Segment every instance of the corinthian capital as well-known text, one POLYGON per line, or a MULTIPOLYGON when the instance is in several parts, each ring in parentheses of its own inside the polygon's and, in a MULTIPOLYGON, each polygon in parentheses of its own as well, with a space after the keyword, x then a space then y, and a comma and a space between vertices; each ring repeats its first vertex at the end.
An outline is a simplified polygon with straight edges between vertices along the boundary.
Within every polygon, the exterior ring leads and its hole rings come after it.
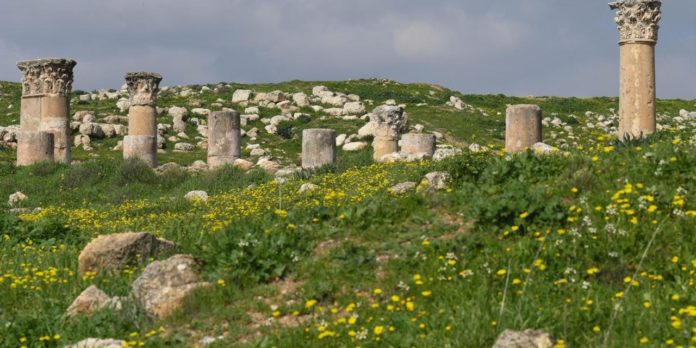
POLYGON ((130 98, 130 105, 133 106, 139 105, 144 106, 155 106, 160 83, 162 79, 161 75, 155 73, 143 72, 132 72, 126 74, 125 78, 126 80, 130 98))
POLYGON ((618 12, 615 18, 620 34, 620 43, 644 42, 655 43, 658 38, 659 22, 661 18, 661 0, 620 0, 609 4, 610 8, 618 12))
POLYGON ((48 59, 41 59, 18 62, 17 66, 22 73, 22 96, 28 96, 45 95, 49 94, 65 96, 69 96, 72 88, 73 78, 73 69, 76 64, 75 60, 58 58, 50 58, 48 59))

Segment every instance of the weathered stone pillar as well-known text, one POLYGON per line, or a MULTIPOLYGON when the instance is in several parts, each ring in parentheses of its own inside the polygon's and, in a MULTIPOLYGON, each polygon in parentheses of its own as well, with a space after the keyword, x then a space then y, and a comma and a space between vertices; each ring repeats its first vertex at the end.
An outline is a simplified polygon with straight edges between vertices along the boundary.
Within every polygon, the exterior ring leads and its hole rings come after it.
POLYGON ((17 166, 27 166, 41 162, 54 162, 54 135, 48 132, 32 131, 21 131, 18 133, 17 146, 17 166))
POLYGON ((661 0, 621 0, 609 4, 611 9, 618 11, 615 18, 620 34, 620 116, 619 135, 620 139, 629 138, 636 138, 654 133, 656 129, 656 109, 655 46, 657 41, 659 28, 658 24, 661 18, 661 0))
POLYGON ((436 137, 431 134, 412 133, 408 133, 401 136, 401 153, 405 155, 418 155, 416 156, 424 155, 428 158, 432 158, 435 152, 436 146, 436 137))
POLYGON ((125 77, 129 93, 128 136, 124 137, 123 148, 124 158, 139 158, 151 165, 153 168, 157 166, 157 134, 156 105, 157 95, 162 78, 159 74, 144 72, 127 73, 125 77))
POLYGON ((507 108, 506 115, 505 143, 507 152, 514 153, 525 151, 530 148, 536 143, 542 142, 542 109, 536 105, 530 105, 522 104, 520 105, 512 105, 507 108))
POLYGON ((315 169, 327 165, 335 163, 336 157, 336 132, 332 129, 304 129, 302 136, 302 167, 306 169, 315 169))
POLYGON ((73 81, 73 69, 77 63, 72 59, 51 58, 19 62, 17 65, 22 73, 22 98, 20 112, 20 128, 24 131, 34 132, 43 131, 53 134, 54 153, 53 160, 65 163, 71 163, 70 103, 69 99, 73 81))
POLYGON ((373 145, 373 160, 378 162, 382 161, 382 158, 387 155, 398 152, 398 136, 394 135, 378 135, 374 137, 372 147, 373 145))
POLYGON ((240 114, 235 111, 218 111, 211 112, 208 118, 208 165, 210 169, 215 168, 229 164, 233 164, 235 160, 241 157, 241 139, 240 114))

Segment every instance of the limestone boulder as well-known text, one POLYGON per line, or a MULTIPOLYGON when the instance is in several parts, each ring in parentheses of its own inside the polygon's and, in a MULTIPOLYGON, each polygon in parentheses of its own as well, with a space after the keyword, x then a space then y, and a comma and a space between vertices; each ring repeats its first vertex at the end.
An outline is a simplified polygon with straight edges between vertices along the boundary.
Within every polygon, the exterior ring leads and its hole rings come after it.
POLYGON ((172 314, 179 308, 186 297, 196 290, 203 288, 210 287, 210 283, 202 281, 199 272, 199 266, 191 255, 175 255, 164 261, 156 261, 149 264, 133 284, 131 294, 138 304, 151 318, 163 318, 172 314))
POLYGON ((516 331, 510 330, 505 330, 494 343, 493 348, 553 348, 554 343, 549 334, 543 331, 535 330, 516 331))
POLYGON ((88 315, 105 308, 121 309, 120 299, 116 298, 111 298, 104 292, 95 286, 93 285, 86 289, 75 299, 66 312, 66 317, 73 317, 81 315, 88 315))
POLYGON ((346 103, 343 107, 343 113, 346 115, 361 115, 365 113, 366 109, 365 105, 361 102, 357 101, 358 102, 350 102, 346 103))
POLYGON ((400 183, 393 186, 388 190, 393 194, 398 195, 404 194, 409 191, 415 189, 417 185, 415 182, 403 182, 405 183, 400 183))
POLYGON ((186 119, 188 116, 188 111, 185 107, 181 107, 173 106, 168 109, 168 114, 174 118, 186 119))
POLYGON ((384 129, 389 131, 389 135, 397 135, 403 133, 407 130, 408 115, 402 107, 391 105, 383 105, 376 108, 373 111, 370 116, 370 121, 375 123, 380 130, 384 129))
POLYGON ((248 102, 251 98, 253 92, 250 90, 237 90, 233 93, 232 100, 233 103, 248 102))
POLYGON ((257 166, 266 172, 272 175, 273 175, 281 169, 280 164, 277 162, 267 158, 262 158, 257 162, 257 166))
POLYGON ((351 142, 344 144, 342 148, 344 152, 345 151, 352 152, 356 151, 360 151, 366 148, 367 147, 367 143, 363 142, 351 142))
POLYGON ((195 150, 195 145, 189 143, 181 142, 180 143, 176 143, 174 146, 174 150, 180 152, 190 152, 195 150))
POLYGON ((19 191, 9 195, 8 204, 11 207, 13 207, 24 201, 28 200, 28 196, 23 193, 19 191))
POLYGON ((301 193, 308 193, 316 190, 320 187, 316 185, 311 183, 304 183, 300 188, 298 192, 301 193))
POLYGON ((195 202, 196 201, 207 201, 209 197, 207 193, 207 192, 198 190, 200 191, 191 191, 187 193, 184 197, 187 201, 195 202))
POLYGON ((447 183, 451 181, 451 177, 449 173, 445 172, 431 172, 426 174, 424 178, 430 188, 436 190, 441 190, 447 188, 447 183))
POLYGON ((118 271, 129 265, 146 261, 151 257, 155 257, 160 254, 171 251, 175 248, 174 243, 166 240, 156 238, 154 235, 142 232, 138 233, 129 232, 123 233, 104 235, 100 236, 90 242, 81 252, 78 259, 78 268, 81 275, 87 272, 118 271))
POLYGON ((305 93, 294 93, 292 97, 293 101, 297 106, 302 107, 308 106, 310 105, 310 101, 308 97, 305 93))
POLYGON ((79 342, 75 344, 67 346, 63 348, 121 348, 126 346, 126 342, 121 340, 109 339, 105 339, 89 338, 79 342))
POLYGON ((246 171, 247 171, 253 168, 254 164, 254 163, 251 162, 243 159, 235 159, 234 163, 233 161, 233 166, 241 170, 246 171))
POLYGON ((93 139, 101 139, 105 137, 105 135, 100 125, 101 124, 95 123, 82 123, 79 128, 79 132, 80 134, 88 136, 93 139))

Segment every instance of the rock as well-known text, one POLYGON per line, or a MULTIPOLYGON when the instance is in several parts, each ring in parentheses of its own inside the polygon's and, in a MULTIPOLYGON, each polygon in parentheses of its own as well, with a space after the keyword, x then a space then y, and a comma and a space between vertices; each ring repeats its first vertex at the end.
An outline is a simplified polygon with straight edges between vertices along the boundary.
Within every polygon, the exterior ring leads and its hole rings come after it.
POLYGON ((281 91, 272 91, 274 92, 267 93, 266 96, 265 100, 269 102, 270 103, 278 103, 286 100, 285 94, 281 91))
POLYGON ((308 96, 304 93, 297 93, 293 94, 292 98, 294 102, 297 106, 302 107, 309 106, 310 102, 308 96))
POLYGON ((392 135, 395 134, 397 135, 403 133, 407 130, 408 115, 403 108, 398 106, 383 105, 378 107, 371 113, 370 120, 376 124, 378 128, 382 129, 386 128, 392 135))
POLYGON ((89 136, 79 134, 74 137, 73 144, 73 146, 77 147, 81 145, 85 148, 90 147, 91 145, 91 140, 89 136))
POLYGON ((266 172, 272 175, 279 171, 280 169, 280 165, 276 162, 272 160, 266 158, 262 158, 257 162, 257 166, 264 170, 266 172))
POLYGON ((233 93, 232 100, 233 103, 248 102, 251 98, 253 92, 250 90, 237 90, 233 93))
POLYGON ((314 191, 320 188, 316 185, 311 183, 304 183, 300 188, 298 192, 301 193, 306 193, 314 191))
POLYGON ((191 113, 200 116, 206 116, 206 117, 210 114, 211 110, 203 108, 195 108, 191 110, 191 113))
POLYGON ((347 95, 348 100, 352 102, 357 102, 361 100, 360 96, 354 94, 351 94, 347 95))
POLYGON ((267 133, 272 134, 276 134, 277 132, 277 127, 273 125, 270 124, 264 127, 267 133))
POLYGON ((347 135, 345 134, 341 134, 336 137, 336 146, 339 147, 343 146, 346 141, 347 137, 347 135))
POLYGON ((173 120, 173 128, 175 132, 180 133, 185 133, 187 126, 187 125, 183 118, 175 117, 173 120))
POLYGON ((363 142, 351 142, 346 144, 342 146, 343 151, 347 151, 350 152, 355 151, 359 151, 364 149, 367 147, 367 143, 363 142))
POLYGON ((111 298, 105 293, 94 285, 92 285, 86 289, 77 297, 66 311, 66 317, 74 317, 80 315, 89 315, 104 308, 120 309, 121 307, 120 299, 116 298, 111 298))
POLYGON ((180 142, 182 143, 176 143, 174 146, 174 151, 185 152, 190 152, 194 150, 195 149, 195 145, 188 143, 180 142))
POLYGON ((447 188, 447 184, 451 179, 450 173, 445 172, 431 172, 426 174, 424 178, 427 182, 429 187, 435 190, 441 190, 447 188))
POLYGON ((207 163, 201 160, 196 160, 187 168, 191 171, 198 172, 208 170, 209 167, 208 167, 207 163))
POLYGON ((208 196, 207 192, 198 190, 200 191, 191 191, 187 193, 184 197, 187 201, 207 201, 209 197, 208 196))
POLYGON ((361 115, 365 113, 366 112, 366 108, 364 104, 363 103, 358 101, 359 102, 350 102, 346 103, 343 107, 343 113, 346 115, 361 115))
POLYGON ((375 136, 376 133, 379 128, 379 125, 375 122, 369 122, 366 124, 358 130, 358 134, 359 138, 364 138, 370 136, 375 136))
POLYGON ((99 124, 99 128, 100 127, 105 138, 111 138, 115 136, 116 136, 116 128, 114 125, 110 124, 99 124))
POLYGON ((182 97, 187 98, 193 95, 194 92, 193 91, 189 89, 184 89, 186 90, 183 90, 178 94, 182 97))
POLYGON ((323 112, 329 115, 334 116, 342 116, 344 113, 344 109, 340 108, 326 108, 328 109, 324 109, 323 112))
POLYGON ((135 281, 132 286, 132 294, 139 305, 150 317, 163 318, 172 314, 180 307, 184 298, 197 289, 210 287, 209 283, 201 281, 199 274, 199 267, 191 255, 175 255, 166 260, 153 262, 147 266, 143 272, 135 281))
POLYGON ((126 341, 110 339, 105 339, 89 338, 79 342, 75 344, 64 347, 65 348, 121 348, 127 345, 126 341))
POLYGON ((13 208, 9 209, 9 211, 10 214, 18 215, 25 214, 30 214, 32 213, 32 209, 26 208, 13 208))
POLYGON ((331 93, 329 89, 325 86, 314 86, 312 90, 312 95, 321 97, 323 95, 328 92, 329 93, 331 93))
POLYGON ((93 112, 91 111, 76 111, 72 118, 73 121, 82 121, 86 115, 92 114, 93 116, 93 112))
POLYGON ((452 157, 456 155, 461 153, 461 149, 447 148, 438 148, 433 156, 433 160, 437 161, 441 161, 447 158, 452 157))
POLYGON ((28 200, 28 196, 19 191, 9 195, 8 206, 12 207, 16 206, 19 203, 28 200))
POLYGON ((473 143, 469 145, 468 150, 473 153, 478 153, 483 151, 483 147, 478 144, 474 143, 473 143))
POLYGON ((549 334, 543 331, 531 330, 519 331, 505 330, 499 337, 492 347, 495 348, 551 348, 554 344, 549 334))
POLYGON ((122 125, 113 125, 114 130, 116 135, 121 136, 126 135, 128 130, 128 129, 126 126, 122 125))
POLYGON ((266 155, 267 152, 263 149, 259 148, 255 148, 251 150, 250 155, 250 156, 254 157, 258 157, 266 155))
POLYGON ((180 170, 181 168, 182 167, 178 164, 173 162, 168 162, 157 167, 155 171, 159 174, 163 174, 167 172, 172 171, 180 170))
POLYGON ((90 102, 92 100, 91 95, 92 94, 84 94, 79 96, 79 101, 82 102, 90 102))
POLYGON ((290 178, 299 173, 302 172, 302 168, 301 168, 293 166, 289 167, 281 169, 275 172, 275 177, 284 178, 290 178))
POLYGON ((123 233, 104 235, 100 236, 90 242, 81 252, 78 259, 78 268, 81 275, 87 272, 116 271, 121 270, 127 265, 139 262, 144 262, 151 257, 155 257, 159 254, 173 250, 176 246, 172 242, 157 238, 151 234, 142 232, 138 233, 129 232, 123 233))
POLYGON ((531 149, 535 155, 548 155, 553 153, 557 151, 558 150, 551 146, 544 143, 539 142, 532 145, 531 149))
POLYGON ((119 110, 122 113, 128 111, 128 110, 130 107, 130 103, 128 99, 126 98, 122 98, 117 101, 116 106, 119 110))
POLYGON ((252 162, 242 159, 235 159, 234 163, 233 161, 233 166, 240 169, 240 170, 247 171, 253 168, 254 164, 252 162))
POLYGON ((186 120, 189 114, 187 109, 183 107, 181 107, 173 106, 168 109, 168 114, 174 118, 175 119, 177 118, 181 119, 186 120))
POLYGON ((258 115, 260 112, 259 108, 257 107, 247 107, 249 108, 245 108, 244 114, 256 114, 258 117, 258 115))
POLYGON ((326 96, 322 97, 321 102, 322 104, 326 104, 342 108, 347 102, 348 101, 346 97, 344 96, 326 96))
POLYGON ((395 100, 393 99, 388 99, 390 100, 385 101, 385 105, 390 106, 395 106, 397 105, 395 100))
POLYGON ((80 125, 79 129, 79 133, 83 135, 89 136, 91 138, 95 138, 100 139, 104 138, 105 135, 101 127, 98 123, 85 123, 80 125))
POLYGON ((324 108, 324 107, 317 105, 312 105, 311 108, 314 112, 319 112, 325 109, 324 108))
POLYGON ((91 123, 96 121, 96 117, 92 114, 87 114, 82 118, 82 122, 85 123, 91 123))
POLYGON ((280 123, 290 121, 290 119, 289 118, 285 116, 280 115, 278 116, 271 117, 270 124, 277 127, 280 123))
POLYGON ((403 194, 409 191, 414 189, 417 185, 415 182, 405 182, 392 186, 389 190, 392 194, 396 194, 398 195, 403 194))

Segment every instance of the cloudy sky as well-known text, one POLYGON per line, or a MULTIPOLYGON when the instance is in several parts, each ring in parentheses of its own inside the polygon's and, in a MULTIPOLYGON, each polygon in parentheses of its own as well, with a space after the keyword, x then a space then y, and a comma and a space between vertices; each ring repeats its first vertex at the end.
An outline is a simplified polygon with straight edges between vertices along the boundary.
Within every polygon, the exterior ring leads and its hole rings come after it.
MULTIPOLYGON (((434 82, 467 93, 502 93, 514 95, 570 95, 581 96, 618 95, 618 33, 606 0, 2 0, 0 7, 0 80, 19 81, 18 60, 55 56, 71 57, 77 60, 75 89, 119 88, 124 72, 145 70, 159 72, 165 77, 164 85, 221 82, 269 82, 295 79, 310 80, 338 80, 372 77, 381 77, 407 82, 434 82)), ((658 97, 696 98, 696 0, 665 0, 657 53, 658 97)))

